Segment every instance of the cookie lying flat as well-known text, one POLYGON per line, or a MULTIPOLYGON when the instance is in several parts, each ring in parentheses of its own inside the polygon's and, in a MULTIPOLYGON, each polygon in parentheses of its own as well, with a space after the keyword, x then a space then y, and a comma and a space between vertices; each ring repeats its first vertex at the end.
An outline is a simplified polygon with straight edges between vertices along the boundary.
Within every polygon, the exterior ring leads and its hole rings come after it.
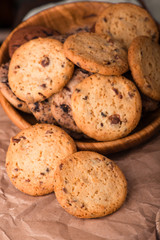
POLYGON ((29 103, 33 103, 38 101, 42 101, 49 97, 53 94, 61 90, 71 78, 74 69, 74 65, 65 57, 63 49, 63 44, 57 40, 53 39, 45 38, 39 38, 30 41, 20 46, 14 53, 10 62, 8 78, 9 78, 9 83, 12 90, 20 99, 29 103))
POLYGON ((52 101, 52 95, 51 97, 41 102, 29 103, 28 106, 30 110, 34 116, 37 120, 38 122, 43 123, 55 124, 56 122, 56 121, 53 116, 52 113, 51 109, 52 101))
POLYGON ((8 47, 9 51, 9 55, 11 58, 15 50, 21 46, 23 44, 33 39, 40 37, 48 37, 54 34, 54 35, 58 35, 59 34, 55 31, 49 28, 37 25, 38 26, 29 26, 21 28, 15 31, 12 36, 9 42, 9 46, 8 47))
POLYGON ((93 152, 86 151, 83 151, 72 154, 61 161, 55 172, 55 184, 54 182, 55 189, 55 193, 58 201, 63 208, 68 212, 73 215, 77 217, 84 218, 92 218, 101 217, 112 213, 116 211, 124 202, 126 197, 127 191, 127 183, 125 178, 122 172, 116 164, 112 161, 106 157, 97 153, 93 152))
POLYGON ((146 10, 140 7, 133 4, 127 3, 120 3, 118 4, 114 4, 105 9, 99 17, 96 23, 95 27, 95 31, 98 33, 110 34, 114 39, 121 40, 125 45, 128 48, 134 38, 141 35, 147 36, 151 38, 153 40, 157 42, 159 37, 159 32, 156 24, 152 18, 146 10))
POLYGON ((141 115, 141 110, 142 106, 141 99, 140 95, 134 83, 125 78, 121 76, 106 76, 95 74, 85 79, 80 83, 76 87, 75 91, 72 95, 71 102, 73 117, 77 125, 84 133, 90 137, 99 141, 108 141, 118 139, 128 135, 137 125, 140 119, 141 115))
POLYGON ((64 44, 65 55, 69 59, 75 64, 80 67, 90 72, 103 74, 104 75, 120 75, 127 71, 128 67, 127 50, 125 49, 123 44, 118 41, 114 40, 110 37, 104 34, 88 33, 86 32, 82 32, 77 34, 69 36, 64 44))
POLYGON ((6 158, 6 169, 9 177, 14 186, 21 191, 27 194, 36 196, 37 195, 42 195, 50 193, 54 191, 54 183, 53 178, 56 166, 61 159, 75 152, 76 148, 75 144, 71 137, 64 131, 58 127, 48 124, 37 124, 18 133, 15 137, 11 138, 6 158))
POLYGON ((150 38, 144 36, 140 36, 133 40, 133 41, 130 46, 128 53, 128 59, 133 78, 142 93, 151 98, 155 100, 160 101, 160 47, 158 43, 153 42, 150 38))
POLYGON ((30 111, 26 103, 18 98, 16 96, 12 91, 10 88, 9 84, 8 83, 8 75, 9 63, 4 63, 6 64, 2 64, 0 68, 0 90, 3 95, 8 101, 10 103, 16 108, 24 112, 29 113, 30 113, 30 111))
POLYGON ((85 78, 89 76, 89 73, 84 71, 83 70, 78 68, 79 69, 76 69, 71 79, 68 83, 61 91, 57 93, 52 96, 52 102, 51 109, 53 116, 59 124, 60 125, 63 127, 75 132, 80 132, 82 131, 78 128, 73 119, 71 105, 71 96, 76 87, 76 85, 82 81, 85 78))

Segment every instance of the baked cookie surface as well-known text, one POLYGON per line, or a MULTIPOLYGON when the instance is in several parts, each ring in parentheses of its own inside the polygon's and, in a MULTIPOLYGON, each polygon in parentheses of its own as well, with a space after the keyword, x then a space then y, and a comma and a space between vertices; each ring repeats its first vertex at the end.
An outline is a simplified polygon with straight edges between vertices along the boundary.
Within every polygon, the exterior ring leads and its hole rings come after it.
POLYGON ((9 85, 8 81, 8 77, 9 61, 8 63, 2 64, 0 68, 0 90, 2 94, 8 101, 8 102, 12 104, 15 108, 27 113, 30 113, 30 111, 26 103, 18 98, 12 91, 9 85))
POLYGON ((89 76, 89 73, 82 70, 83 69, 77 68, 74 73, 71 79, 67 84, 61 91, 57 93, 52 96, 52 100, 51 109, 53 117, 55 118, 59 125, 60 125, 65 128, 75 132, 81 132, 81 131, 77 126, 74 120, 73 120, 71 104, 71 98, 72 94, 75 89, 77 84, 79 83, 85 78, 89 76))
POLYGON ((105 75, 120 75, 127 71, 128 69, 127 51, 122 43, 118 41, 114 40, 109 36, 105 34, 99 34, 93 33, 82 32, 69 36, 64 43, 64 49, 66 57, 72 61, 76 65, 90 72, 95 73, 99 73, 105 75))
POLYGON ((71 102, 73 117, 78 127, 88 136, 99 141, 108 141, 117 139, 128 135, 137 125, 140 119, 142 106, 141 99, 140 95, 134 83, 124 77, 120 76, 105 76, 97 74, 94 74, 85 79, 80 83, 76 87, 75 91, 72 95, 71 102))
POLYGON ((10 62, 8 78, 9 78, 9 83, 12 90, 20 99, 29 103, 33 103, 38 101, 42 101, 50 97, 54 93, 60 91, 63 87, 70 79, 72 75, 74 69, 74 65, 65 57, 63 49, 63 44, 57 40, 53 39, 45 38, 39 38, 30 41, 20 46, 14 53, 10 62))
POLYGON ((127 183, 125 178, 122 172, 118 166, 112 161, 106 157, 95 152, 82 151, 73 154, 67 157, 61 161, 55 172, 54 178, 55 180, 54 187, 55 185, 55 193, 58 201, 63 208, 69 213, 77 217, 82 218, 91 218, 102 217, 106 215, 110 214, 116 211, 124 202, 126 197, 127 191, 127 183))
POLYGON ((136 38, 135 38, 131 44, 128 53, 128 59, 133 78, 139 88, 143 94, 153 99, 154 100, 160 101, 160 45, 157 43, 153 42, 150 38, 144 36, 140 36, 136 38))
POLYGON ((138 36, 142 35, 150 37, 154 41, 158 42, 159 36, 159 32, 156 24, 152 18, 146 10, 136 5, 128 3, 117 3, 119 4, 114 4, 105 9, 99 17, 97 21, 96 20, 95 31, 98 33, 110 34, 114 39, 121 40, 125 45, 128 48, 134 38, 138 36))
POLYGON ((18 133, 15 137, 11 138, 6 158, 6 169, 9 177, 14 186, 21 191, 27 194, 35 196, 38 195, 44 195, 50 193, 54 191, 54 186, 53 177, 55 170, 57 164, 60 159, 65 157, 75 152, 76 148, 75 144, 72 138, 64 131, 58 127, 48 124, 37 124, 18 133))
POLYGON ((39 37, 48 37, 53 35, 58 35, 55 31, 49 28, 42 26, 36 25, 38 26, 29 26, 21 28, 15 31, 12 36, 9 42, 9 46, 8 46, 10 58, 13 54, 15 50, 21 46, 23 44, 33 39, 35 39, 39 37))

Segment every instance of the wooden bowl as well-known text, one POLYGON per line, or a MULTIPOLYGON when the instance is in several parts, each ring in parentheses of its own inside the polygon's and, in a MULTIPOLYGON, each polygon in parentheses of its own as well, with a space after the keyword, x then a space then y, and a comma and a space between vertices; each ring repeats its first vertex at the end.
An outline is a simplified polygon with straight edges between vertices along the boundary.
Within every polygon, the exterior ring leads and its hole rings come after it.
MULTIPOLYGON (((95 2, 78 2, 74 3, 70 3, 63 5, 59 5, 55 7, 45 10, 33 16, 27 20, 21 23, 6 39, 3 43, 0 50, 0 65, 8 61, 9 60, 8 49, 8 44, 13 32, 20 28, 27 26, 36 25, 40 25, 52 28, 63 34, 74 30, 75 29, 84 27, 91 28, 94 24, 98 15, 104 8, 109 6, 109 3, 95 2)), ((116 152, 128 149, 136 146, 148 140, 152 136, 159 131, 160 127, 160 109, 159 109, 143 117, 140 122, 136 129, 128 136, 121 139, 116 140, 107 142, 87 141, 88 140, 80 141, 76 141, 77 146, 79 150, 90 150, 99 152, 104 154, 116 152)), ((4 97, 0 92, 0 101, 3 108, 9 117, 15 125, 22 129, 29 127, 31 124, 35 124, 36 122, 34 118, 31 114, 25 114, 15 109, 4 97)))

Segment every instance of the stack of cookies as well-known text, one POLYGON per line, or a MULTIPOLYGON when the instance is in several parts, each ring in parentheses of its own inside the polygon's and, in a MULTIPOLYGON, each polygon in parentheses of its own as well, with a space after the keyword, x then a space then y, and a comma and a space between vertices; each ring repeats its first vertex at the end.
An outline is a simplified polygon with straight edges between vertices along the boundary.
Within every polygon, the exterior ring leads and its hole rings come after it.
POLYGON ((35 196, 47 194, 54 191, 59 202, 64 209, 74 216, 88 218, 101 217, 116 211, 124 202, 127 192, 127 182, 119 167, 111 160, 95 152, 77 152, 73 138, 87 138, 99 141, 111 141, 125 137, 135 129, 142 116, 142 110, 152 111, 158 108, 160 100, 160 48, 158 44, 159 34, 157 26, 151 16, 143 8, 130 4, 120 4, 111 4, 102 12, 91 29, 82 28, 74 32, 63 35, 51 29, 40 26, 25 27, 14 32, 9 43, 10 62, 1 66, 0 75, 0 86, 2 93, 17 109, 34 115, 39 123, 27 129, 23 130, 11 140, 6 159, 6 166, 8 175, 14 185, 23 192, 35 196))
POLYGON ((44 123, 55 124, 62 127, 74 138, 88 138, 100 141, 110 141, 125 137, 135 129, 139 122, 142 116, 142 110, 147 111, 151 111, 158 108, 160 99, 160 72, 159 64, 160 48, 158 44, 159 34, 156 24, 147 11, 133 4, 119 3, 121 4, 110 4, 98 17, 94 25, 91 29, 81 28, 76 31, 68 33, 62 35, 56 31, 43 26, 30 26, 19 29, 13 33, 9 43, 9 53, 11 61, 1 66, 0 75, 0 86, 2 93, 16 108, 22 111, 33 114, 39 123, 44 123))

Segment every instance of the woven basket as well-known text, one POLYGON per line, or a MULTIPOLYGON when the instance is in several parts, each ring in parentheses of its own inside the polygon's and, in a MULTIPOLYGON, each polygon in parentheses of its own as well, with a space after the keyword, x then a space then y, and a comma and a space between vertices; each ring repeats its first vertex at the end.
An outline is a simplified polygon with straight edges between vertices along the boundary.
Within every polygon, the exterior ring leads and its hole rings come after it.
MULTIPOLYGON (((3 43, 0 50, 0 65, 8 61, 9 60, 8 49, 8 44, 13 32, 22 27, 34 25, 40 25, 52 28, 63 34, 85 26, 88 27, 92 27, 96 20, 99 13, 106 7, 110 5, 109 3, 95 2, 77 2, 75 3, 70 3, 63 5, 59 5, 55 7, 45 10, 33 16, 19 25, 6 39, 3 43)), ((87 141, 76 141, 77 146, 79 150, 90 150, 105 154, 110 153, 117 152, 131 148, 136 146, 144 142, 150 138, 160 130, 160 108, 142 118, 139 124, 135 130, 128 136, 124 138, 112 141, 107 142, 87 141)), ((22 129, 29 127, 31 124, 35 124, 36 120, 30 114, 26 114, 19 111, 14 108, 4 97, 0 92, 0 101, 3 108, 9 117, 15 125, 22 129)))

